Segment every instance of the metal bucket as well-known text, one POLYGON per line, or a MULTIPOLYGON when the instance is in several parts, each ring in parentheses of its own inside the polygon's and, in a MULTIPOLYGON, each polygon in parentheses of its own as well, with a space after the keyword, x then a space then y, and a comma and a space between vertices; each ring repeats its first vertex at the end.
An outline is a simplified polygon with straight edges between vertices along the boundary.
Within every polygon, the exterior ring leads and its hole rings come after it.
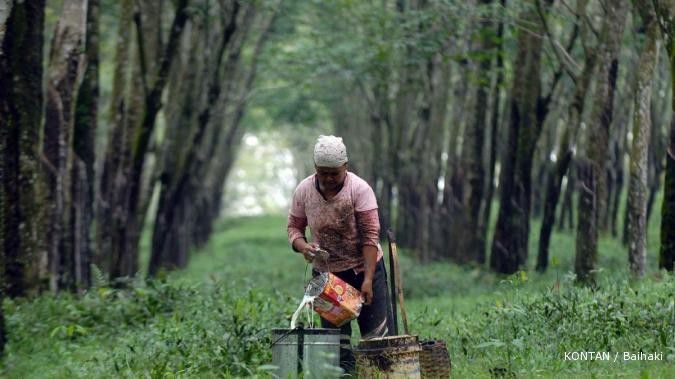
POLYGON ((362 378, 420 378, 420 347, 417 336, 404 335, 402 336, 395 336, 362 340, 355 351, 357 366, 358 376, 362 378))
POLYGON ((338 378, 342 372, 339 366, 339 356, 340 340, 339 329, 327 329, 323 328, 311 329, 305 329, 300 327, 293 329, 272 329, 272 351, 273 365, 277 367, 273 373, 275 377, 284 378, 298 378, 298 373, 302 373, 302 378, 338 378))

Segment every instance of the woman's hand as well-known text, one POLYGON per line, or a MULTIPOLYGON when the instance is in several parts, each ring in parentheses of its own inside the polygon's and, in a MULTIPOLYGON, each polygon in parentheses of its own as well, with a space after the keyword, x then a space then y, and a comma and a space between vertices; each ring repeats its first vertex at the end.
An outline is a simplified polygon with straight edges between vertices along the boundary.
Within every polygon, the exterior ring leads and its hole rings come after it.
POLYGON ((361 293, 364 299, 364 304, 369 306, 372 302, 373 297, 372 280, 365 279, 361 287, 361 293))
POLYGON ((319 244, 313 242, 311 243, 306 243, 302 246, 300 246, 299 250, 303 255, 306 261, 306 262, 310 263, 314 260, 316 256, 316 252, 319 248, 319 244))
POLYGON ((316 250, 320 249, 318 243, 309 243, 303 238, 298 238, 293 241, 293 247, 295 251, 302 254, 306 261, 310 263, 314 260, 316 256, 316 250))

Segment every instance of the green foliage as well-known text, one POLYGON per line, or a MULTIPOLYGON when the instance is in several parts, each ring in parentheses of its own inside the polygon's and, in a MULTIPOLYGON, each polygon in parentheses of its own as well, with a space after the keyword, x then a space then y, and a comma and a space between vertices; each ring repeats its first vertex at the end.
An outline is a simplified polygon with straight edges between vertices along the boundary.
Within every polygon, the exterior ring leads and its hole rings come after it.
POLYGON ((6 361, 0 374, 15 377, 60 377, 74 375, 78 377, 136 377, 140 375, 152 377, 187 376, 221 373, 237 376, 248 376, 254 374, 258 366, 271 360, 269 329, 279 324, 290 303, 280 295, 276 301, 266 293, 255 290, 240 292, 225 282, 212 282, 197 286, 149 281, 148 285, 138 285, 131 290, 119 290, 103 287, 90 292, 79 300, 69 295, 57 296, 43 296, 33 301, 16 301, 7 303, 8 328, 12 331, 6 361), (22 360, 34 354, 38 360, 22 360), (45 370, 34 371, 41 365, 45 370))
MULTIPOLYGON (((192 259, 187 270, 167 274, 165 281, 135 282, 129 290, 109 289, 101 277, 96 287, 80 298, 69 295, 45 295, 33 300, 6 300, 5 305, 10 340, 0 371, 0 377, 20 378, 101 377, 234 377, 266 376, 271 360, 270 340, 271 328, 285 327, 299 302, 308 273, 303 259, 287 247, 284 216, 265 216, 222 221, 210 243, 192 259)), ((554 232, 551 248, 552 266, 546 275, 523 271, 508 277, 498 277, 480 267, 461 268, 448 262, 419 267, 404 250, 400 250, 407 310, 412 333, 447 341, 453 364, 453 377, 489 377, 495 375, 514 375, 518 377, 629 377, 667 378, 675 367, 675 277, 654 270, 641 282, 627 283, 626 252, 615 240, 601 240, 599 288, 595 291, 575 286, 572 271, 574 236, 554 232), (625 352, 664 352, 662 362, 613 361, 565 361, 564 352, 593 351, 625 352)), ((655 267, 656 248, 650 250, 650 266, 655 267)))
POLYGON ((443 338, 449 341, 455 362, 460 363, 455 372, 459 372, 461 377, 489 376, 490 372, 503 368, 518 375, 533 376, 544 373, 563 376, 576 375, 587 370, 599 374, 613 373, 619 367, 625 372, 638 373, 645 368, 656 374, 669 365, 671 369, 675 359, 675 281, 672 276, 667 276, 661 281, 654 281, 632 286, 625 282, 608 282, 601 291, 594 292, 586 288, 574 286, 570 278, 559 287, 543 291, 521 293, 517 291, 518 286, 524 286, 527 278, 519 272, 498 286, 495 296, 476 305, 472 311, 449 318, 444 310, 450 307, 449 301, 439 298, 432 299, 435 308, 425 307, 415 320, 418 333, 430 337, 443 338), (578 352, 583 351, 610 352, 610 362, 565 360, 565 352, 578 352), (663 352, 663 362, 623 362, 623 352, 663 352), (618 360, 614 361, 617 352, 618 360))

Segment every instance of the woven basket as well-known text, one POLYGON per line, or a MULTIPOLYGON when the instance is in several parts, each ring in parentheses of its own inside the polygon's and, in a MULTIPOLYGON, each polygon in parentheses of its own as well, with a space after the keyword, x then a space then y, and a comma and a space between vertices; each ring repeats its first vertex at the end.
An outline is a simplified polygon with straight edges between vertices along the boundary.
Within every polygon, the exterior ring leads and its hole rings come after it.
POLYGON ((448 351, 445 342, 441 340, 428 340, 420 343, 421 350, 420 355, 420 369, 422 378, 449 378, 451 371, 451 363, 448 351))

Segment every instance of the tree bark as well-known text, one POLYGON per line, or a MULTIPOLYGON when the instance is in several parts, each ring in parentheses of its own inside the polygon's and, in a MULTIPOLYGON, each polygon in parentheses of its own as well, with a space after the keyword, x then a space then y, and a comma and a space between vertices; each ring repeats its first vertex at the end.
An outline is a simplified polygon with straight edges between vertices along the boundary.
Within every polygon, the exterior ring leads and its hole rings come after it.
POLYGON ((42 88, 42 61, 43 55, 44 1, 15 2, 6 21, 0 54, 0 150, 0 166, 2 170, 2 181, 0 187, 2 202, 0 232, 1 237, 0 256, 4 258, 4 272, 0 273, 5 279, 5 295, 12 297, 21 296, 36 283, 35 263, 43 244, 38 228, 43 206, 39 190, 39 146, 43 99, 42 88))
MULTIPOLYGON (((624 185, 624 156, 626 149, 626 132, 628 121, 625 119, 618 119, 612 124, 616 127, 615 135, 611 136, 610 140, 609 157, 607 170, 608 188, 606 201, 607 203, 607 210, 605 214, 604 226, 604 230, 609 230, 614 238, 618 235, 617 224, 618 209, 624 185)), ((620 112, 615 112, 616 117, 621 116, 620 112)), ((628 111, 625 112, 629 114, 631 107, 627 105, 628 111)))
POLYGON ((185 152, 190 146, 184 142, 192 137, 200 99, 203 98, 199 94, 205 92, 203 85, 204 80, 200 75, 205 68, 210 66, 209 56, 203 47, 209 44, 209 32, 194 23, 190 23, 186 28, 185 35, 185 41, 191 46, 185 57, 174 66, 176 71, 175 76, 170 82, 166 112, 168 119, 158 175, 159 197, 154 225, 150 269, 154 270, 158 256, 167 267, 176 266, 168 262, 176 262, 172 256, 168 257, 168 250, 172 244, 168 240, 174 241, 178 236, 171 236, 172 225, 167 225, 165 213, 182 205, 167 204, 168 196, 175 186, 176 175, 180 174, 178 170, 178 162, 185 162, 185 152), (158 238, 166 239, 166 241, 157 241, 158 238))
MULTIPOLYGON (((331 113, 336 134, 342 137, 345 143, 349 148, 349 170, 370 183, 375 191, 376 185, 381 179, 381 170, 374 168, 380 166, 377 157, 382 157, 382 127, 380 121, 372 122, 369 116, 367 105, 359 95, 347 95, 331 101, 331 113), (371 134, 372 138, 364 138, 364 125, 373 125, 367 132, 371 134)), ((358 93, 356 88, 345 89, 344 93, 358 93)))
MULTIPOLYGON (((7 341, 5 328, 4 307, 1 305, 4 303, 5 273, 5 241, 5 210, 6 206, 4 185, 0 184, 0 359, 3 355, 5 345, 7 341)), ((0 0, 0 64, 4 64, 4 46, 3 42, 7 25, 6 23, 10 13, 12 5, 12 0, 0 0)), ((5 183, 5 170, 4 163, 6 142, 6 132, 0 130, 0 183, 5 183)), ((2 113, 4 109, 0 107, 0 120, 4 120, 2 113)), ((0 75, 4 75, 5 72, 0 65, 0 75)), ((0 96, 0 106, 6 105, 0 96)), ((0 95, 4 95, 1 90, 0 95)))
MULTIPOLYGON (((610 149, 610 162, 609 166, 610 178, 614 183, 612 192, 607 199, 609 208, 607 214, 609 218, 608 223, 613 237, 619 236, 619 213, 623 189, 628 186, 629 175, 624 166, 624 157, 630 154, 630 148, 628 140, 628 128, 634 115, 635 93, 637 92, 638 78, 639 53, 626 62, 626 66, 622 71, 624 72, 623 85, 619 91, 618 100, 614 102, 618 108, 616 109, 613 124, 615 128, 610 149)), ((628 209, 624 206, 625 215, 621 215, 625 224, 623 234, 627 233, 627 217, 628 209)), ((651 141, 648 145, 648 157, 652 154, 651 141)), ((627 246, 627 237, 623 235, 623 243, 627 246)), ((647 182, 651 184, 649 172, 647 182)))
POLYGON ((71 185, 73 165, 78 172, 78 166, 74 165, 72 152, 75 105, 77 95, 82 78, 85 58, 83 54, 86 29, 87 0, 66 0, 63 4, 62 13, 55 29, 51 50, 48 74, 44 137, 44 155, 50 167, 46 171, 48 193, 47 200, 50 205, 47 230, 50 276, 50 290, 56 291, 62 288, 73 289, 75 281, 72 275, 74 271, 73 243, 73 230, 69 228, 71 224, 72 189, 71 185))
MULTIPOLYGON (((149 71, 147 52, 153 49, 147 50, 145 35, 146 30, 154 31, 154 27, 146 28, 138 21, 143 19, 137 15, 135 32, 138 40, 136 54, 139 64, 134 67, 140 71, 132 73, 132 78, 137 79, 136 86, 141 85, 144 91, 140 92, 136 89, 131 95, 139 98, 134 103, 143 105, 135 109, 139 113, 129 112, 130 134, 128 136, 129 160, 124 169, 128 172, 127 193, 121 201, 121 207, 126 215, 126 224, 116 224, 112 232, 116 233, 113 251, 118 258, 110 273, 113 278, 132 277, 138 272, 138 246, 147 208, 149 188, 153 186, 153 178, 149 178, 149 183, 143 180, 150 142, 156 119, 162 105, 161 98, 173 61, 179 50, 181 35, 188 18, 187 0, 180 0, 176 5, 173 21, 169 29, 169 38, 161 53, 155 70, 149 71), (138 121, 134 116, 138 115, 138 121)), ((151 32, 150 41, 156 33, 151 32)), ((163 49, 158 47, 157 51, 163 49)))
MULTIPOLYGON (((221 77, 221 64, 228 47, 239 27, 245 28, 250 25, 238 26, 239 5, 235 2, 231 10, 221 10, 228 13, 222 25, 222 35, 212 61, 204 67, 204 71, 198 81, 206 83, 207 97, 203 103, 191 104, 192 98, 183 98, 183 106, 185 111, 195 106, 200 110, 194 119, 186 119, 187 122, 192 122, 194 131, 191 142, 183 152, 174 151, 170 154, 176 154, 182 158, 173 162, 174 167, 166 167, 160 177, 161 182, 159 202, 153 235, 152 251, 149 268, 149 276, 155 276, 160 268, 173 269, 183 267, 187 262, 188 250, 192 245, 188 238, 190 233, 182 234, 183 238, 178 238, 182 227, 186 226, 185 219, 187 194, 192 192, 187 187, 192 178, 196 173, 195 168, 203 158, 197 156, 203 147, 205 137, 212 126, 211 117, 220 98, 224 83, 221 77)), ((183 147, 178 143, 177 148, 183 147)), ((193 70, 191 66, 186 70, 193 70)), ((209 57, 208 53, 204 58, 209 57)))
POLYGON ((562 145, 564 149, 559 150, 563 154, 551 167, 551 171, 548 176, 546 187, 546 197, 542 219, 537 259, 536 270, 540 272, 545 272, 548 266, 550 238, 555 220, 555 210, 559 197, 563 177, 565 176, 572 158, 572 153, 569 147, 569 129, 565 129, 562 145))
MULTIPOLYGON (((162 105, 161 98, 174 59, 180 47, 181 35, 188 18, 187 4, 189 0, 179 0, 176 5, 173 21, 169 31, 168 41, 163 48, 155 70, 148 72, 148 62, 146 58, 146 41, 143 35, 142 17, 137 17, 138 49, 136 54, 140 68, 132 66, 139 73, 133 72, 132 79, 140 77, 142 100, 126 105, 127 99, 124 90, 124 81, 127 75, 126 68, 119 66, 129 62, 129 30, 120 29, 120 38, 123 42, 118 45, 117 69, 115 81, 120 80, 118 87, 113 84, 113 95, 118 88, 118 96, 113 96, 116 118, 116 125, 112 130, 102 184, 112 186, 101 191, 104 195, 103 216, 110 222, 100 231, 111 236, 105 237, 103 254, 110 257, 108 270, 112 279, 132 277, 136 274, 138 266, 138 246, 147 200, 143 195, 143 189, 152 184, 143 182, 144 165, 156 119, 162 105), (137 110, 130 108, 131 104, 137 106, 137 110), (140 119, 135 121, 136 110, 140 119)), ((122 4, 122 24, 130 29, 133 6, 129 0, 122 4)), ((131 96, 139 94, 138 85, 130 90, 131 96)))
POLYGON ((81 85, 76 99, 75 120, 73 134, 73 148, 74 160, 71 173, 72 179, 71 185, 73 189, 71 217, 71 227, 73 231, 73 239, 72 244, 74 265, 72 275, 76 289, 80 292, 91 285, 90 267, 93 253, 91 235, 94 216, 94 208, 95 150, 98 110, 99 88, 99 15, 100 9, 99 0, 88 0, 86 41, 85 46, 86 67, 81 85))
POLYGON ((674 270, 675 258, 675 3, 664 0, 652 0, 655 6, 658 22, 665 37, 666 45, 670 61, 671 83, 671 90, 673 93, 671 107, 671 119, 669 145, 666 156, 666 164, 664 186, 664 196, 662 208, 661 235, 661 246, 659 256, 659 268, 667 270, 671 272, 674 270))
POLYGON ((541 38, 533 34, 543 34, 543 23, 534 11, 528 11, 523 17, 531 22, 536 32, 521 32, 518 37, 518 50, 515 65, 515 77, 520 78, 514 82, 511 95, 509 130, 502 166, 500 181, 501 192, 499 214, 494 234, 490 264, 491 269, 497 272, 508 274, 515 272, 526 263, 528 252, 529 226, 531 195, 531 177, 533 153, 546 113, 541 96, 541 82, 540 71, 542 44, 541 38))
MULTIPOLYGON (((488 164, 488 171, 484 209, 482 217, 482 225, 486 231, 490 223, 490 219, 492 207, 492 201, 495 188, 494 179, 498 148, 498 142, 499 126, 503 117, 501 96, 502 98, 502 88, 504 80, 504 64, 503 60, 504 50, 503 46, 504 22, 500 19, 497 28, 497 41, 494 47, 496 56, 494 71, 496 71, 496 76, 494 86, 492 92, 492 108, 490 122, 490 136, 488 164)), ((482 251, 487 250, 487 236, 484 236, 482 251)), ((506 0, 500 0, 501 8, 505 10, 506 4, 506 0)))
POLYGON ((637 91, 635 95, 635 107, 633 129, 633 141, 630 153, 630 174, 628 194, 628 220, 629 224, 628 257, 630 270, 633 276, 639 278, 644 276, 646 263, 647 233, 646 226, 648 151, 650 131, 652 127, 650 111, 651 105, 652 83, 655 68, 658 61, 658 26, 654 9, 652 4, 645 2, 638 2, 636 5, 644 24, 646 32, 646 41, 640 56, 638 71, 637 91))
MULTIPOLYGON (((7 342, 7 336, 5 328, 4 307, 0 307, 0 359, 4 353, 4 349, 7 342)), ((0 288, 0 304, 3 304, 4 296, 4 291, 0 288)), ((4 287, 4 283, 0 280, 0 286, 4 287)), ((0 269, 4 269, 4 265, 0 265, 0 269)))
MULTIPOLYGON (((670 104, 663 99, 653 97, 651 111, 652 126, 648 152, 648 177, 647 181, 649 194, 647 202, 647 229, 649 229, 649 222, 654 206, 657 194, 661 187, 661 179, 663 175, 665 167, 663 158, 666 153, 668 145, 668 122, 670 114, 670 104)), ((662 77, 668 77, 669 73, 667 60, 667 56, 666 59, 662 59, 664 64, 657 63, 657 71, 655 75, 662 77), (665 66, 660 69, 659 66, 665 66)), ((660 87, 661 86, 666 87, 670 84, 664 85, 654 81, 654 86, 660 87)), ((655 88, 654 94, 658 93, 655 88)), ((659 53, 659 57, 663 56, 659 53)))
POLYGON ((438 215, 438 198, 439 194, 438 181, 441 176, 441 169, 444 127, 447 114, 446 110, 449 93, 450 64, 444 61, 443 54, 447 47, 447 43, 442 50, 427 59, 426 65, 424 105, 420 114, 421 122, 426 130, 419 154, 425 163, 419 166, 426 168, 420 171, 420 190, 423 209, 428 216, 423 218, 422 222, 418 224, 416 233, 419 237, 419 249, 427 254, 427 260, 437 260, 443 256, 443 244, 439 244, 438 215))
POLYGON ((604 204, 606 197, 606 177, 605 172, 610 125, 612 120, 614 90, 618 69, 618 55, 628 7, 626 1, 620 0, 615 2, 607 3, 605 16, 599 42, 598 59, 597 85, 589 127, 588 150, 588 159, 582 159, 579 169, 582 182, 580 192, 576 246, 575 271, 578 281, 590 285, 595 285, 595 270, 597 263, 597 243, 601 217, 606 208, 604 204))
MULTIPOLYGON (((409 64, 401 68, 400 88, 397 92, 394 106, 392 132, 397 134, 393 147, 396 161, 394 164, 398 167, 396 174, 397 179, 398 199, 397 237, 402 245, 411 247, 415 244, 413 231, 419 215, 419 201, 413 191, 413 187, 419 184, 414 179, 414 173, 419 168, 413 163, 408 141, 412 139, 412 130, 416 125, 413 121, 413 109, 417 109, 416 95, 420 89, 415 87, 420 80, 414 76, 418 74, 413 65, 409 64)), ((412 253, 419 258, 420 251, 416 250, 412 253)))
POLYGON ((109 129, 106 151, 102 169, 98 194, 96 223, 97 237, 97 253, 94 260, 103 270, 114 278, 113 268, 120 265, 120 252, 112 249, 120 243, 115 240, 124 232, 115 228, 124 228, 128 217, 124 212, 123 201, 126 197, 128 185, 128 152, 130 148, 127 143, 129 130, 127 113, 131 103, 127 98, 129 78, 130 55, 133 7, 133 0, 123 0, 120 4, 120 10, 111 98, 109 129))
MULTIPOLYGON (((472 127, 468 129, 467 138, 465 142, 468 148, 467 155, 467 177, 469 188, 468 202, 465 208, 467 212, 467 221, 464 225, 466 229, 456 238, 466 240, 460 243, 473 261, 479 264, 485 264, 485 252, 484 248, 486 235, 485 224, 481 223, 480 212, 484 205, 485 187, 485 177, 484 158, 485 132, 487 124, 488 92, 490 81, 491 58, 483 57, 477 65, 477 77, 476 100, 472 127)), ((492 23, 489 19, 480 23, 480 39, 476 46, 476 50, 491 52, 493 47, 492 38, 492 23)), ((483 0, 479 3, 484 7, 489 6, 492 0, 483 0)), ((494 105, 498 106, 498 102, 494 105)))
MULTIPOLYGON (((13 4, 13 0, 0 0, 0 46, 3 46, 3 42, 5 34, 7 27, 7 20, 10 14, 11 9, 13 4)), ((2 53, 0 50, 0 54, 2 53)))
POLYGON ((148 275, 156 275, 160 268, 170 269, 184 266, 187 262, 189 250, 205 239, 204 230, 210 231, 219 211, 222 188, 234 160, 236 149, 244 132, 240 125, 246 102, 246 98, 255 76, 257 61, 276 15, 278 8, 270 12, 265 12, 253 5, 241 5, 235 1, 222 23, 222 35, 214 56, 214 61, 210 68, 211 72, 205 72, 201 80, 208 84, 208 95, 200 105, 191 141, 182 161, 178 163, 170 184, 160 198, 156 227, 153 234, 153 249, 148 275), (251 61, 245 62, 242 53, 250 38, 253 38, 251 61), (227 72, 227 76, 220 75, 227 72))
MULTIPOLYGON (((442 40, 435 46, 433 51, 420 51, 417 46, 408 45, 401 52, 401 58, 396 71, 397 88, 393 105, 391 128, 387 132, 391 135, 389 147, 391 170, 397 179, 397 231, 401 244, 410 247, 416 258, 423 262, 431 261, 441 254, 438 250, 439 245, 433 237, 438 224, 438 181, 441 176, 441 157, 444 143, 443 132, 447 94, 449 89, 447 85, 449 69, 448 64, 440 56, 449 46, 448 40, 442 40)), ((414 12, 432 12, 432 5, 423 1, 418 3, 412 2, 398 8, 397 16, 401 18, 414 12)), ((438 23, 417 19, 413 27, 403 28, 402 33, 410 37, 419 31, 429 32, 438 27, 438 23)))
POLYGON ((574 213, 573 198, 577 188, 577 175, 575 167, 575 161, 573 157, 570 163, 570 167, 568 169, 567 182, 564 186, 564 194, 559 215, 558 228, 560 230, 564 230, 566 226, 570 230, 575 227, 574 222, 574 213))
MULTIPOLYGON (((673 111, 673 118, 671 122, 670 133, 670 141, 667 155, 666 170, 664 185, 664 198, 662 207, 661 240, 661 245, 659 257, 659 268, 668 270, 672 272, 674 270, 675 256, 675 111, 673 111)), ((671 52, 671 61, 673 52, 671 52)))
MULTIPOLYGON (((647 229, 649 229, 649 224, 658 193, 661 187, 661 180, 663 176, 665 167, 665 161, 663 158, 666 154, 668 146, 668 138, 669 122, 671 114, 670 107, 669 96, 665 96, 666 92, 670 96, 670 82, 665 80, 653 82, 654 87, 651 111, 652 127, 648 154, 649 170, 648 179, 649 195, 647 203, 647 229)), ((670 66, 668 54, 659 54, 659 60, 656 73, 656 77, 667 78, 670 76, 670 66)))
MULTIPOLYGON (((596 56, 594 52, 588 51, 586 57, 582 73, 576 80, 575 88, 568 111, 568 126, 563 133, 558 150, 558 158, 552 167, 548 177, 544 210, 540 232, 536 269, 540 272, 545 272, 548 266, 550 241, 555 221, 555 214, 562 187, 563 178, 567 175, 567 195, 564 199, 568 206, 563 205, 560 215, 560 225, 564 224, 567 209, 571 217, 571 196, 573 192, 574 184, 573 176, 570 168, 573 158, 572 146, 578 134, 584 111, 587 94, 596 65, 596 56)), ((585 14, 584 4, 580 4, 579 19, 583 18, 585 14)))
MULTIPOLYGON (((132 49, 138 62, 133 66, 136 70, 133 75, 136 88, 145 90, 137 90, 133 92, 132 98, 138 98, 137 103, 143 103, 148 87, 156 82, 162 57, 162 27, 164 0, 137 1, 134 16, 136 27, 134 28, 138 49, 132 49)), ((157 132, 153 132, 146 156, 141 179, 139 202, 137 213, 139 217, 137 222, 139 226, 129 237, 129 241, 138 241, 142 231, 145 227, 148 210, 157 179, 155 175, 158 158, 158 152, 162 140, 157 132)), ((137 115, 139 121, 142 115, 142 107, 134 107, 138 110, 137 115)), ((138 262, 138 247, 132 249, 135 253, 134 262, 138 262)), ((140 122, 134 120, 133 125, 137 127, 140 122)), ((136 141, 132 140, 130 146, 134 145, 136 141)), ((138 242, 131 242, 135 247, 138 242)), ((138 131, 134 130, 133 137, 138 131)), ((135 270, 139 270, 137 264, 135 270)))
MULTIPOLYGON (((472 109, 473 105, 470 83, 471 72, 473 68, 468 59, 462 59, 454 65, 453 72, 457 73, 449 78, 449 84, 452 88, 452 111, 450 116, 449 139, 446 147, 447 159, 444 174, 443 200, 439 208, 438 222, 439 226, 438 234, 447 237, 439 240, 440 244, 446 245, 439 249, 439 258, 448 258, 460 264, 472 262, 474 256, 461 245, 465 240, 460 238, 465 231, 467 213, 464 205, 468 203, 468 192, 466 188, 466 155, 463 143, 470 120, 473 116, 473 112, 465 112, 465 109, 472 109)), ((455 47, 449 54, 467 55, 471 49, 471 41, 470 35, 475 31, 468 27, 463 36, 459 36, 451 45, 455 47)))
MULTIPOLYGON (((634 113, 634 104, 637 82, 638 63, 636 58, 627 61, 623 70, 623 85, 619 88, 615 107, 613 125, 614 129, 611 138, 609 153, 608 178, 611 183, 607 198, 608 206, 606 223, 613 237, 617 237, 619 230, 619 213, 623 190, 628 182, 627 174, 624 165, 624 156, 629 154, 628 137, 628 128, 634 113)), ((626 215, 622 215, 624 222, 627 218, 627 208, 625 208, 626 215)))

